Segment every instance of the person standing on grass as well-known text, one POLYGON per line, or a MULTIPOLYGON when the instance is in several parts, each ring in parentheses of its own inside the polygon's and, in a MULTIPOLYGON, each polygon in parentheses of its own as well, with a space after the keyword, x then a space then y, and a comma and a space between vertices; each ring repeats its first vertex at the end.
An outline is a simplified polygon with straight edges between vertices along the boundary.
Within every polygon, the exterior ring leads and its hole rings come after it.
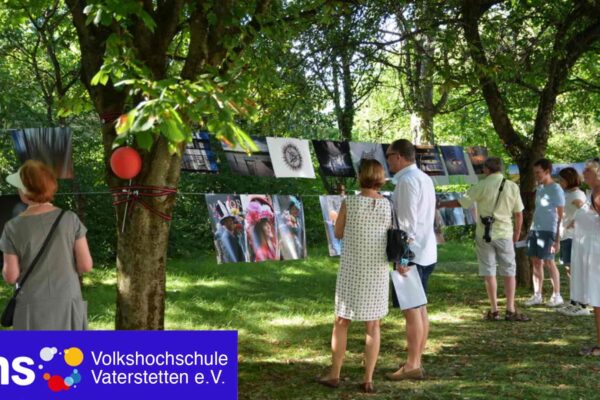
POLYGON ((600 242, 598 238, 600 231, 600 161, 587 162, 584 176, 593 186, 590 203, 584 206, 575 213, 575 227, 573 251, 573 271, 577 270, 584 278, 584 288, 577 298, 578 301, 590 304, 594 310, 596 333, 596 345, 580 350, 581 355, 600 357, 600 262, 600 242))
POLYGON ((562 314, 570 316, 578 316, 589 315, 590 311, 585 304, 573 300, 581 290, 582 285, 581 274, 576 271, 574 278, 571 272, 571 266, 572 244, 574 232, 574 213, 586 203, 586 195, 579 187, 581 183, 578 172, 572 167, 563 168, 559 173, 559 183, 564 192, 565 198, 565 211, 561 226, 560 261, 564 266, 569 279, 570 299, 570 303, 564 307, 558 308, 557 311, 562 314))
POLYGON ((334 228, 335 238, 344 239, 336 285, 335 298, 335 318, 331 340, 332 356, 332 363, 328 374, 318 379, 318 383, 336 389, 340 382, 340 374, 346 349, 348 327, 352 321, 364 321, 366 333, 364 372, 362 390, 367 393, 374 392, 373 375, 380 348, 380 319, 388 314, 389 284, 389 263, 386 256, 386 239, 387 231, 392 225, 390 202, 378 193, 385 180, 385 170, 377 160, 362 160, 359 169, 359 182, 361 190, 359 195, 347 197, 342 204, 334 228))
POLYGON ((528 240, 528 255, 531 259, 533 270, 533 281, 534 295, 524 303, 527 307, 543 303, 542 293, 544 276, 544 266, 548 269, 551 278, 553 293, 546 305, 550 307, 557 307, 565 303, 560 293, 560 274, 556 266, 554 259, 560 248, 560 227, 563 216, 565 202, 565 198, 562 188, 551 178, 552 162, 547 159, 540 159, 534 163, 533 169, 536 180, 539 184, 536 193, 533 223, 528 240))
MULTIPOLYGON (((395 174, 393 180, 396 186, 392 198, 398 221, 398 228, 406 232, 409 238, 410 248, 415 255, 413 261, 407 265, 396 264, 395 269, 402 275, 406 274, 410 268, 417 268, 425 293, 428 288, 428 280, 435 267, 437 260, 437 244, 434 230, 435 208, 436 199, 433 182, 430 177, 419 169, 415 163, 416 150, 413 144, 407 140, 401 139, 393 142, 386 151, 386 157, 391 172, 395 174)), ((406 329, 408 354, 406 362, 395 372, 387 375, 389 380, 423 379, 424 373, 422 366, 422 355, 426 346, 429 330, 429 322, 426 305, 403 311, 406 321, 406 329)))
POLYGON ((476 250, 479 266, 479 275, 483 277, 491 308, 484 316, 485 320, 491 321, 500 320, 497 303, 497 290, 496 267, 497 265, 504 280, 504 290, 506 298, 506 310, 505 319, 511 321, 529 321, 528 317, 517 312, 515 307, 516 273, 516 266, 514 244, 518 241, 522 225, 522 211, 524 207, 521 198, 518 185, 506 179, 501 172, 503 168, 501 158, 491 157, 484 162, 483 170, 486 178, 470 188, 460 200, 447 201, 438 203, 438 208, 455 207, 469 208, 476 202, 479 218, 476 225, 476 250), (486 227, 484 223, 487 217, 494 217, 486 236, 486 227))

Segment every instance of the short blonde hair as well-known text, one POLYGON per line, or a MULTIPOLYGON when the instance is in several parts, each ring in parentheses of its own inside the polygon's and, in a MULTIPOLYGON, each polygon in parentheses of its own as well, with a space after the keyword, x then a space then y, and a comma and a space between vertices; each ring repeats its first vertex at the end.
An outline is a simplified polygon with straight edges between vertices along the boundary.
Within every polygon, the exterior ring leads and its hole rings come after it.
POLYGON ((381 163, 376 160, 372 159, 362 159, 360 163, 359 172, 359 184, 361 188, 372 189, 380 189, 384 185, 385 181, 385 171, 381 163))
POLYGON ((585 168, 590 170, 594 172, 596 175, 597 179, 600 179, 600 161, 597 159, 590 159, 592 160, 588 160, 585 164, 585 168))

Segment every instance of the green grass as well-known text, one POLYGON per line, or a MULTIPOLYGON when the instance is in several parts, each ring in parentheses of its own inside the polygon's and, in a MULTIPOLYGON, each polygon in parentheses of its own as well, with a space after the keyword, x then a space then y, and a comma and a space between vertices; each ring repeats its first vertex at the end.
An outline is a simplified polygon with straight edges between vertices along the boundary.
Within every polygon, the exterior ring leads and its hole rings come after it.
MULTIPOLYGON (((333 300, 338 259, 326 257, 325 249, 314 249, 306 261, 231 265, 217 265, 212 254, 201 255, 194 259, 172 260, 168 262, 166 329, 231 329, 239 331, 239 399, 389 399, 422 398, 426 399, 481 398, 523 399, 544 398, 578 399, 596 397, 600 360, 577 355, 581 347, 590 343, 595 334, 592 317, 565 317, 542 307, 525 311, 534 319, 529 323, 483 322, 481 316, 488 306, 482 281, 477 276, 477 266, 471 244, 450 243, 440 247, 439 263, 430 281, 429 308, 432 332, 423 363, 428 373, 427 380, 417 382, 385 382, 383 376, 405 358, 404 320, 395 309, 382 322, 382 347, 375 378, 376 395, 364 395, 356 390, 362 376, 363 325, 357 322, 350 327, 347 357, 342 373, 344 380, 339 390, 326 389, 312 382, 314 377, 325 372, 330 359, 329 346, 333 316, 333 300)), ((115 286, 115 270, 98 268, 84 279, 84 295, 89 303, 89 317, 91 329, 113 329, 115 286)), ((0 287, 0 301, 4 304, 10 292, 7 285, 0 287)), ((525 290, 519 290, 517 299, 520 303, 531 294, 525 290)))

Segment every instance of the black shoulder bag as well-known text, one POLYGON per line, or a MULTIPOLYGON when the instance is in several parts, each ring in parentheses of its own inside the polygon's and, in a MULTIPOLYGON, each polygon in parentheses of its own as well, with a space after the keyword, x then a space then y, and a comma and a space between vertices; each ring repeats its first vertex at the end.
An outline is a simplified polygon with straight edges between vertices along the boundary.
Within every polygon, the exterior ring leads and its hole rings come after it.
POLYGON ((416 256, 414 254, 409 247, 409 239, 407 233, 399 228, 393 202, 390 200, 392 223, 392 228, 388 229, 387 234, 386 254, 387 254, 388 261, 400 264, 405 265, 416 256))
POLYGON ((481 221, 485 228, 483 238, 486 243, 491 243, 491 231, 492 225, 495 220, 493 215, 496 210, 500 196, 503 190, 504 185, 506 180, 504 177, 499 188, 498 193, 495 204, 494 209, 491 216, 485 216, 487 217, 480 216, 481 221))
POLYGON ((14 316, 16 305, 16 299, 25 282, 30 275, 46 248, 55 230, 65 211, 63 209, 53 224, 40 250, 32 262, 27 272, 20 282, 17 283, 15 291, 5 308, 0 319, 0 324, 4 327, 11 327, 13 324, 14 316))

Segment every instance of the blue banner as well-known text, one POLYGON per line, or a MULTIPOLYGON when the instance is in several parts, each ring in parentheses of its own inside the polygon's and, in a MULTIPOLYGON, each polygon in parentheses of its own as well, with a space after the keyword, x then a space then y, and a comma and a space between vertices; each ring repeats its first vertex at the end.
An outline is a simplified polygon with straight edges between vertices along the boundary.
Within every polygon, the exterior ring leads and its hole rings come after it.
POLYGON ((10 331, 0 332, 0 399, 103 399, 120 399, 130 397, 159 399, 167 398, 221 399, 237 399, 237 331, 231 331, 10 331))

